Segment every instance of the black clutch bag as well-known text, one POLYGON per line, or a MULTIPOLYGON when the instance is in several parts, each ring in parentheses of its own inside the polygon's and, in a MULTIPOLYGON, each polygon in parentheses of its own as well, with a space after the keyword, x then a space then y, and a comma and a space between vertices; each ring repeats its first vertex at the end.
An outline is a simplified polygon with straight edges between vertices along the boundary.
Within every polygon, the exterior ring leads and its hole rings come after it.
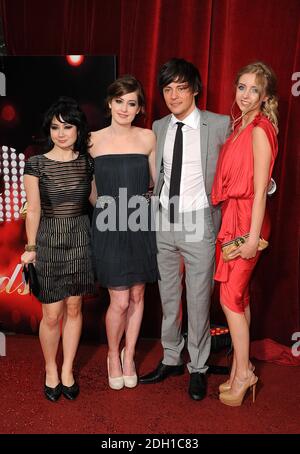
POLYGON ((29 285, 30 295, 31 293, 35 296, 38 297, 40 290, 40 288, 36 272, 35 267, 32 263, 28 263, 28 264, 23 266, 23 273, 25 282, 29 285))

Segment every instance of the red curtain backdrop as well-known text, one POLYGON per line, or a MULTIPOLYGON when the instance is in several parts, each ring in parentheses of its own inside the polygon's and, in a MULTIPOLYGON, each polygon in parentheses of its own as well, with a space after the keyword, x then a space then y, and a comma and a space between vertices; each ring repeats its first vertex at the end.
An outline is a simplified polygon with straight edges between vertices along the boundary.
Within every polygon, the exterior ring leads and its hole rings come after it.
MULTIPOLYGON (((61 55, 66 54, 117 55, 119 64, 119 74, 132 73, 141 80, 144 85, 148 99, 147 126, 151 127, 152 120, 167 113, 156 87, 156 74, 160 65, 173 56, 183 57, 193 62, 199 69, 203 78, 204 90, 199 107, 229 115, 233 99, 233 83, 235 74, 240 67, 254 60, 262 60, 271 65, 278 75, 280 99, 279 152, 274 174, 278 189, 269 202, 273 223, 273 230, 270 249, 263 253, 252 282, 253 338, 269 338, 290 345, 292 333, 300 331, 299 279, 299 195, 300 191, 299 174, 300 146, 299 128, 300 114, 300 86, 296 97, 292 92, 292 75, 300 71, 300 0, 193 0, 54 0, 47 2, 36 0, 0 0, 5 41, 10 55, 61 55)), ((153 307, 150 319, 153 323, 153 307)), ((219 312, 214 305, 213 312, 219 312)))

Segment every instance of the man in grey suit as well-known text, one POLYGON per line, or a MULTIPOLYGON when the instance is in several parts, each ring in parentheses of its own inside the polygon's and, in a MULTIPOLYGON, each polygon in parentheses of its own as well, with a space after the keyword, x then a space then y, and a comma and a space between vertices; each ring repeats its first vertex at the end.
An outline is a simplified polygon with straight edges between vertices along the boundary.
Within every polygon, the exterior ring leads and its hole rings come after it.
POLYGON ((190 360, 187 366, 190 373, 189 394, 194 400, 202 400, 206 393, 206 385, 205 374, 208 368, 206 363, 210 353, 210 328, 209 313, 215 258, 215 240, 220 224, 220 210, 211 205, 210 195, 220 149, 229 132, 230 117, 199 110, 196 106, 196 98, 201 92, 201 81, 199 72, 193 64, 182 59, 173 58, 161 67, 158 78, 159 87, 167 106, 171 114, 153 123, 153 127, 157 140, 156 172, 157 176, 154 193, 159 199, 157 234, 158 264, 161 277, 159 284, 163 312, 162 331, 163 360, 154 371, 140 378, 140 383, 146 384, 159 382, 171 375, 180 375, 184 373, 184 366, 181 355, 184 345, 184 339, 181 332, 182 261, 184 261, 188 319, 188 337, 187 344, 190 360))

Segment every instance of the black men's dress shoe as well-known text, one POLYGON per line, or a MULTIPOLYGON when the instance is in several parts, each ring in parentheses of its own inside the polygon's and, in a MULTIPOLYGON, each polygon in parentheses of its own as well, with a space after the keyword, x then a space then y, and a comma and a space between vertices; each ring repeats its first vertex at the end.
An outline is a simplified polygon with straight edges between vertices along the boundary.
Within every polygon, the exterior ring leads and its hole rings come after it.
POLYGON ((47 399, 53 402, 56 402, 59 398, 61 396, 62 390, 62 384, 60 383, 55 387, 54 388, 47 386, 45 383, 44 388, 44 394, 47 399))
POLYGON ((76 399, 77 395, 78 396, 80 389, 79 391, 79 386, 75 381, 73 385, 68 387, 64 385, 62 385, 62 393, 67 399, 72 400, 76 399))
POLYGON ((191 398, 195 400, 201 400, 205 397, 206 393, 206 379, 205 374, 204 374, 196 372, 190 374, 190 380, 188 392, 191 398))
POLYGON ((180 365, 166 365, 161 362, 156 369, 148 374, 143 376, 139 378, 139 383, 144 384, 148 384, 157 383, 162 381, 169 376, 173 376, 180 375, 184 374, 184 364, 180 365))

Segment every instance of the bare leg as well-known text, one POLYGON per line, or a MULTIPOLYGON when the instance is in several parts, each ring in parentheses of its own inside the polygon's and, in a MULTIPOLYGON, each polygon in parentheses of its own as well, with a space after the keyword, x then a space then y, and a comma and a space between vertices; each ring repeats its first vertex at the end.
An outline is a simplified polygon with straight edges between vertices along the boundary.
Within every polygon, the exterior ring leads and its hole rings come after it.
POLYGON ((123 374, 126 376, 131 376, 136 373, 135 368, 134 362, 135 348, 139 333, 143 315, 144 305, 144 298, 145 284, 139 284, 130 288, 130 292, 129 307, 127 313, 125 331, 125 348, 123 374))
MULTIPOLYGON (((246 306, 244 314, 245 314, 245 317, 248 324, 249 330, 250 332, 251 316, 250 310, 250 306, 248 303, 248 306, 246 306)), ((253 365, 250 360, 249 358, 249 370, 252 371, 254 366, 253 365)))
POLYGON ((249 377, 249 327, 248 322, 244 313, 240 314, 232 311, 223 305, 223 309, 226 316, 227 320, 233 343, 234 350, 235 354, 236 366, 235 376, 234 377, 231 388, 234 393, 236 386, 236 378, 241 382, 245 380, 249 377))
MULTIPOLYGON (((233 381, 236 371, 236 361, 235 350, 233 350, 233 360, 229 380, 230 386, 233 381)), ((250 310, 250 305, 246 306, 244 314, 249 328, 250 328, 251 317, 250 310)), ((249 359, 249 370, 252 370, 253 366, 249 359)))
POLYGON ((110 304, 106 316, 106 329, 108 344, 109 370, 109 376, 113 378, 122 376, 122 370, 120 360, 120 356, 119 345, 125 330, 128 307, 129 307, 129 290, 117 290, 109 289, 110 299, 110 304))
POLYGON ((63 315, 63 301, 59 301, 54 303, 42 305, 43 317, 40 324, 39 331, 39 337, 45 361, 46 385, 53 388, 57 386, 60 380, 59 380, 56 361, 56 357, 60 338, 60 321, 63 315))
POLYGON ((80 338, 82 327, 82 314, 81 310, 82 300, 81 296, 71 296, 65 300, 62 330, 63 356, 62 375, 61 373, 62 383, 66 386, 72 386, 74 383, 73 368, 73 364, 80 338))

